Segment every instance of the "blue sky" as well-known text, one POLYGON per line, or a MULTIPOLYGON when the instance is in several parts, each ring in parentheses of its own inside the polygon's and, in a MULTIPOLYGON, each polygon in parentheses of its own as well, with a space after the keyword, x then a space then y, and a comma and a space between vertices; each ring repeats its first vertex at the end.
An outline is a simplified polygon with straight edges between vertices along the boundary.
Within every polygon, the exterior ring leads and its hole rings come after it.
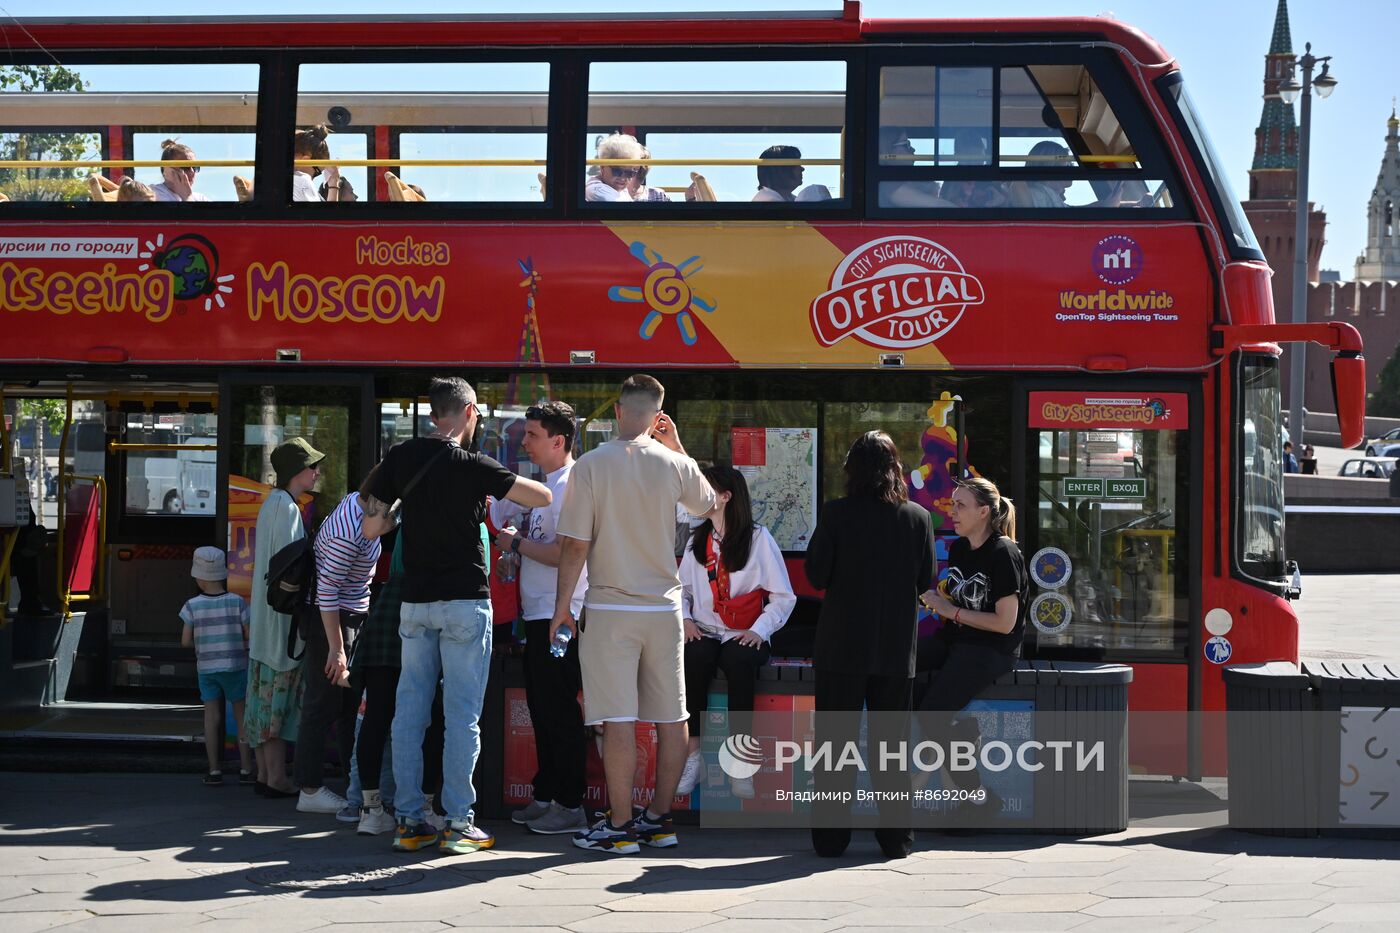
MULTIPOLYGON (((1400 93, 1400 59, 1393 47, 1400 30, 1400 4, 1392 0, 1290 0, 1293 51, 1301 53, 1304 41, 1313 42, 1314 53, 1334 55, 1333 72, 1341 82, 1327 101, 1314 100, 1311 197, 1328 211, 1330 224, 1322 264, 1350 278, 1354 259, 1365 243, 1365 207, 1377 175, 1392 98, 1400 93)), ((864 15, 876 17, 955 16, 973 12, 986 16, 1112 15, 1149 33, 1180 61, 1195 100, 1240 196, 1247 192, 1247 173, 1253 153, 1253 132, 1260 115, 1264 55, 1268 48, 1277 0, 1174 0, 983 0, 975 6, 929 0, 865 0, 864 15)), ((834 0, 721 2, 656 0, 644 3, 493 0, 487 2, 397 0, 398 12, 498 12, 517 13, 615 11, 635 12, 707 9, 834 9, 834 0)), ((0 0, 0 16, 108 15, 147 16, 196 14, 201 5, 128 0, 115 7, 107 0, 0 0)), ((221 14, 287 13, 286 0, 242 0, 213 6, 221 14)), ((327 13, 381 13, 387 4, 365 0, 340 0, 316 8, 327 13)))

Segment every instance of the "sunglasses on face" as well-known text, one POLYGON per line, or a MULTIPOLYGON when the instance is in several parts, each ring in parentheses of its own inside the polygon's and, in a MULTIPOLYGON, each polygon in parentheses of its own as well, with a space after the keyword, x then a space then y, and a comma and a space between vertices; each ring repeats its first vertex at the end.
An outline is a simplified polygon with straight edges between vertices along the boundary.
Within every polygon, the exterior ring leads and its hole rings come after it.
POLYGON ((188 173, 197 175, 200 171, 200 166, 189 166, 187 167, 173 167, 169 170, 179 173, 188 173))
POLYGON ((623 178, 630 178, 638 176, 640 172, 640 168, 630 167, 625 167, 607 166, 613 174, 623 178))

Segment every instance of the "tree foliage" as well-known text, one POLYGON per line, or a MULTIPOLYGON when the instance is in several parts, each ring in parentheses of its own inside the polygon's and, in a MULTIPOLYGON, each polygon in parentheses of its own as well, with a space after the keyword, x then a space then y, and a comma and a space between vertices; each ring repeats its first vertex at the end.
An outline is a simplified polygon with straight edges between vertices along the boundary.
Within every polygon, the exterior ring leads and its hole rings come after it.
POLYGON ((63 400, 55 398, 40 398, 36 399, 18 399, 18 414, 20 418, 43 418, 49 425, 59 425, 63 422, 65 414, 65 404, 63 400))
MULTIPOLYGON (((40 132, 0 133, 0 160, 75 160, 98 157, 100 153, 100 136, 87 133, 40 132)), ((84 195, 83 181, 91 170, 70 168, 40 169, 20 169, 0 168, 0 189, 14 201, 71 200, 84 195)), ((60 65, 0 65, 0 93, 82 92, 90 86, 76 71, 60 65)))
POLYGON ((1367 414, 1379 417, 1400 417, 1400 345, 1397 345, 1385 366, 1380 373, 1378 390, 1369 397, 1367 414))

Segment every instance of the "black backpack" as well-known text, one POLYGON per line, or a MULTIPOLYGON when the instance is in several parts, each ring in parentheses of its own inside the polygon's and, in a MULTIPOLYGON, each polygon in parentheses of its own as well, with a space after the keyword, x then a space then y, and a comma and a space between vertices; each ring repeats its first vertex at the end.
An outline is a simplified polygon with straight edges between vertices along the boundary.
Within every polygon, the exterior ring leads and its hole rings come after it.
POLYGON ((304 537, 287 545, 271 557, 265 577, 267 604, 277 613, 292 614, 307 601, 307 595, 314 591, 316 572, 312 538, 304 537))

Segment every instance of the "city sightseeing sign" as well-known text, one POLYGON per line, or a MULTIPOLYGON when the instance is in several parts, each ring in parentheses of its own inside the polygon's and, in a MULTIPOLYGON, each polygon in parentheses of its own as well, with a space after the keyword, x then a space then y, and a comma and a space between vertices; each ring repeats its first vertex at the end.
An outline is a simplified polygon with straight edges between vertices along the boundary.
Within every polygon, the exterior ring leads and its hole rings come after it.
POLYGON ((811 303, 811 324, 816 338, 824 346, 831 346, 849 337, 875 347, 901 349, 920 347, 936 341, 955 326, 969 307, 982 304, 986 297, 980 279, 968 272, 952 252, 936 242, 911 236, 892 236, 871 241, 848 254, 833 272, 829 289, 811 303))

